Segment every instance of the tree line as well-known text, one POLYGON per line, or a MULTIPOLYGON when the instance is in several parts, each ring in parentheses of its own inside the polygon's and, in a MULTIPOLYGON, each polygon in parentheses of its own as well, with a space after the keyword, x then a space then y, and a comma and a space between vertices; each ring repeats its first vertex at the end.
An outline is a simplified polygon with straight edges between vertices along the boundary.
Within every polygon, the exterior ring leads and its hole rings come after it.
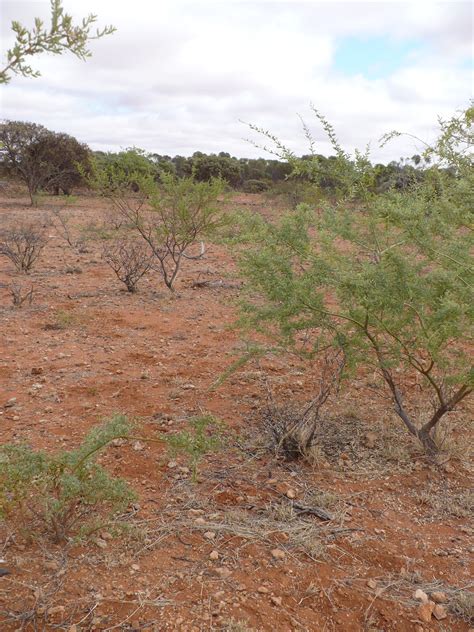
MULTIPOLYGON (((0 168, 4 177, 10 176, 20 178, 27 187, 33 205, 39 192, 70 195, 73 190, 86 185, 85 174, 89 173, 94 162, 104 167, 120 164, 133 164, 134 170, 138 163, 159 181, 163 172, 179 179, 192 177, 198 182, 208 182, 218 177, 230 188, 249 193, 257 193, 273 190, 281 192, 283 183, 291 182, 289 188, 314 183, 314 173, 318 172, 318 187, 323 193, 332 194, 337 192, 339 184, 334 166, 337 156, 324 156, 320 154, 310 154, 300 157, 300 169, 295 173, 291 156, 278 156, 274 158, 237 158, 226 152, 208 154, 198 151, 187 157, 179 155, 173 157, 132 148, 117 152, 92 151, 88 146, 67 133, 57 133, 35 123, 8 120, 0 123, 0 168)), ((382 192, 390 189, 405 190, 422 181, 432 169, 428 160, 416 154, 410 158, 403 158, 385 165, 380 163, 371 166, 372 187, 375 192, 382 192)))

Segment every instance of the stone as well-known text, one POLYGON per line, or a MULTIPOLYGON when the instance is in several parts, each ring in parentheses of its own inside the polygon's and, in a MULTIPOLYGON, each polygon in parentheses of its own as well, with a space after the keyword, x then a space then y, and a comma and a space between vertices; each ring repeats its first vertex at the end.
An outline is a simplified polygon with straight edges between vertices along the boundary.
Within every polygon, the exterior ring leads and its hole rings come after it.
POLYGON ((15 397, 11 397, 13 398, 8 399, 6 403, 4 404, 4 408, 10 408, 15 406, 17 402, 17 398, 15 397))
POLYGON ((282 560, 286 558, 286 554, 283 550, 279 549, 273 549, 271 552, 273 558, 278 560, 282 560))
POLYGON ((295 490, 291 488, 287 490, 286 494, 287 498, 292 499, 296 498, 297 495, 295 490))
POLYGON ((444 592, 440 591, 435 591, 430 594, 430 596, 431 600, 438 604, 446 603, 448 601, 448 597, 447 596, 444 592))
POLYGON ((282 598, 280 597, 272 596, 271 599, 272 603, 277 606, 281 606, 282 604, 282 598))
POLYGON ((433 611, 435 604, 430 601, 421 604, 418 608, 417 613, 419 618, 422 622, 426 623, 430 623, 433 611))
POLYGON ((257 591, 262 594, 266 594, 270 591, 264 586, 259 586, 257 590, 257 591))
POLYGON ((215 539, 216 535, 216 533, 211 531, 208 531, 203 534, 205 538, 211 540, 215 539))
POLYGON ((195 519, 194 522, 197 525, 202 525, 206 524, 206 520, 203 517, 199 517, 195 519))
POLYGON ((377 434, 373 432, 367 432, 365 436, 365 444, 369 449, 373 449, 375 447, 377 440, 377 434))
POLYGON ((440 604, 435 604, 434 608, 433 609, 433 616, 438 620, 442 620, 446 618, 447 618, 447 614, 446 610, 444 606, 440 604))
POLYGON ((217 560, 219 559, 219 555, 218 551, 214 550, 209 554, 209 559, 213 561, 217 560))
POLYGON ((367 586, 372 589, 376 589, 377 587, 377 582, 373 579, 369 579, 367 582, 367 586))
POLYGON ((230 577, 231 573, 230 569, 229 569, 225 567, 220 567, 216 569, 216 573, 223 579, 230 577))
POLYGON ((422 603, 426 603, 429 601, 427 593, 420 589, 417 589, 414 594, 414 599, 415 599, 422 602, 422 603))
POLYGON ((108 548, 107 547, 108 545, 106 541, 100 538, 97 538, 95 542, 96 546, 102 549, 108 548))

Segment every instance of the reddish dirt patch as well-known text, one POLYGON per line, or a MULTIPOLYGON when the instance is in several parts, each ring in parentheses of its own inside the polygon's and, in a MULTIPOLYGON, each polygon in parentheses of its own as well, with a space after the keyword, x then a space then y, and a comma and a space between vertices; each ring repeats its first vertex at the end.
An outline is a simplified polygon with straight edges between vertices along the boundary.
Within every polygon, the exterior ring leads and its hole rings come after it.
MULTIPOLYGON (((22 278, 4 257, 0 259, 0 418, 3 442, 23 442, 50 450, 76 446, 90 427, 117 411, 141 419, 140 435, 146 438, 185 427, 186 419, 204 410, 221 418, 232 432, 227 448, 205 458, 200 465, 198 482, 193 483, 182 458, 174 468, 162 443, 135 445, 133 441, 109 449, 100 460, 111 472, 127 478, 140 497, 129 523, 135 527, 130 537, 108 538, 104 549, 93 542, 57 547, 41 536, 32 541, 10 521, 0 526, 2 563, 12 574, 0 578, 0 629, 5 630, 242 630, 375 631, 469 630, 469 623, 450 612, 444 621, 420 622, 413 594, 417 588, 446 590, 451 600, 459 589, 468 587, 472 571, 472 523, 468 523, 470 476, 467 462, 451 458, 449 472, 429 465, 396 425, 383 400, 375 398, 368 376, 360 376, 331 403, 327 415, 346 420, 348 441, 312 468, 302 464, 281 464, 258 448, 257 411, 265 404, 264 373, 283 402, 301 401, 310 394, 316 374, 305 373, 292 361, 275 357, 244 368, 214 390, 209 387, 238 356, 243 344, 230 325, 234 322, 239 291, 232 257, 223 246, 209 245, 204 260, 187 262, 172 296, 153 274, 144 279, 137 295, 127 294, 101 259, 100 232, 89 229, 88 253, 76 254, 50 229, 51 238, 41 260, 26 280, 35 284, 35 299, 31 307, 13 309, 6 284, 22 278), (291 488, 302 505, 325 503, 335 518, 327 524, 293 510, 285 493, 291 488), (377 433, 377 450, 362 447, 365 427, 377 433), (227 283, 194 288, 196 279, 227 283), (276 547, 285 553, 281 560, 271 554, 276 547), (361 427, 361 443, 350 442, 361 427), (13 396, 17 400, 11 408, 3 406, 13 396), (209 558, 217 550, 218 560, 209 558)), ((0 199, 0 225, 43 216, 46 211, 27 208, 25 199, 0 199)), ((74 209, 74 230, 101 221, 104 202, 82 195, 74 209)), ((239 194, 232 202, 260 212, 269 212, 263 197, 239 194)), ((468 420, 467 402, 455 419, 468 420)))

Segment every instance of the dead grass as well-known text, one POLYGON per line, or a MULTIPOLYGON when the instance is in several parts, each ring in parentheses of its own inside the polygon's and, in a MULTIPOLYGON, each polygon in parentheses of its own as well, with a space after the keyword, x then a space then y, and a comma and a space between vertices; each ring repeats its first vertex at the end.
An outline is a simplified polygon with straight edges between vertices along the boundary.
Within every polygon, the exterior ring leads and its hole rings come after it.
POLYGON ((455 593, 449 604, 450 611, 468 624, 474 624, 474 593, 464 590, 462 590, 455 593))

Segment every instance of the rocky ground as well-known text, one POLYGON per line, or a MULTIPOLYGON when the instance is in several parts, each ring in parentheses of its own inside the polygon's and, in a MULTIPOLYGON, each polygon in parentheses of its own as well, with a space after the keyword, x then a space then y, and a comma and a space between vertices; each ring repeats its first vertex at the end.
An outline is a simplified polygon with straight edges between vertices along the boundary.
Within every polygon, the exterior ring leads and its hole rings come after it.
MULTIPOLYGON (((312 396, 318 376, 317 369, 306 371, 290 358, 274 357, 247 364, 213 389, 218 377, 237 359, 245 346, 231 325, 235 319, 240 284, 230 252, 224 247, 210 244, 203 260, 187 261, 172 295, 153 272, 143 279, 138 294, 128 294, 101 259, 105 202, 83 194, 70 208, 72 233, 88 238, 83 253, 72 250, 51 224, 47 229, 51 239, 30 275, 19 274, 5 257, 0 257, 0 425, 3 441, 52 450, 75 448, 90 428, 118 411, 137 421, 141 440, 118 441, 99 458, 107 470, 128 480, 139 496, 126 514, 127 532, 105 528, 86 541, 53 544, 46 534, 32 532, 14 514, 0 525, 0 566, 10 571, 0 578, 0 630, 79 630, 282 631, 462 631, 473 627, 473 501, 468 402, 447 420, 446 451, 441 465, 430 464, 398 424, 372 375, 360 375, 334 398, 324 412, 324 432, 313 464, 280 462, 265 450, 260 418, 270 388, 276 400, 295 405, 312 396), (204 457, 198 465, 196 481, 184 455, 171 456, 164 441, 148 441, 181 431, 191 417, 204 411, 224 422, 224 445, 204 457), (11 283, 34 289, 33 302, 12 307, 11 283), (321 508, 331 519, 322 521, 312 510, 321 508)), ((39 209, 30 209, 23 192, 12 190, 0 200, 0 226, 32 219, 41 223, 60 200, 43 200, 39 209)), ((232 203, 263 212, 271 203, 262 197, 237 195, 232 203)))

